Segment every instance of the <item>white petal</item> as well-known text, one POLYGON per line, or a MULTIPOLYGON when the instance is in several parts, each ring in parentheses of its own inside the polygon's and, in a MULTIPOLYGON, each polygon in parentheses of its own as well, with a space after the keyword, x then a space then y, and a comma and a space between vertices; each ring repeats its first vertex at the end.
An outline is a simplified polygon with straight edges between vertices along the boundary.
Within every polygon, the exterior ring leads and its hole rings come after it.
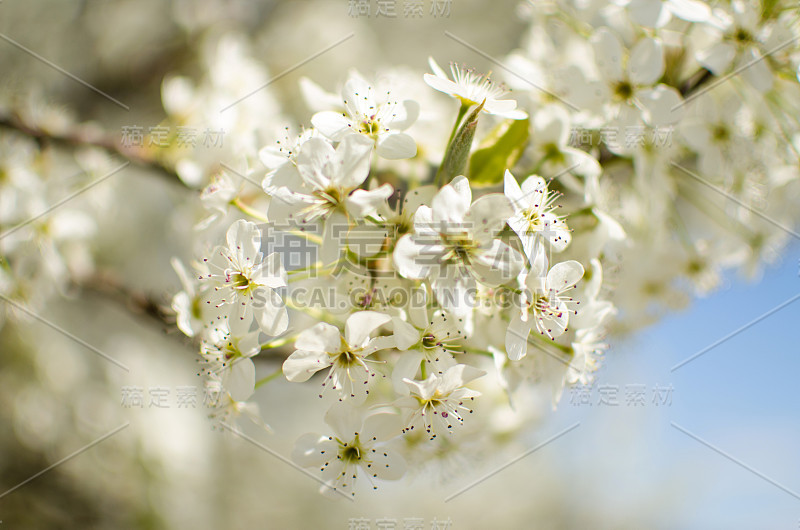
POLYGON ((380 136, 377 146, 377 155, 385 159, 392 160, 397 160, 411 158, 415 156, 417 152, 417 145, 414 139, 410 135, 400 132, 391 132, 380 136))
POLYGON ((347 320, 345 326, 345 341, 352 347, 360 347, 365 345, 369 338, 369 335, 378 328, 391 320, 390 316, 386 314, 373 311, 361 311, 351 315, 347 320))
POLYGON ((445 71, 438 65, 431 55, 429 56, 428 61, 429 66, 436 76, 442 78, 446 78, 448 77, 445 71))
POLYGON ((455 95, 459 89, 458 85, 448 79, 429 74, 424 74, 423 77, 424 81, 431 87, 448 95, 455 95))
POLYGON ((449 184, 452 188, 456 190, 461 198, 461 201, 468 206, 472 201, 472 193, 468 179, 464 176, 456 176, 449 184))
POLYGON ((355 133, 352 126, 351 120, 342 113, 330 111, 323 111, 315 114, 311 119, 311 123, 320 133, 334 141, 339 141, 347 135, 355 133))
POLYGON ((737 66, 739 68, 743 68, 741 72, 744 78, 757 90, 761 92, 768 92, 772 88, 774 81, 772 71, 766 60, 754 46, 750 46, 742 55, 737 66))
POLYGON ((547 237, 549 243, 555 252, 561 252, 570 244, 572 236, 562 219, 557 218, 554 214, 548 213, 544 213, 541 217, 545 228, 542 233, 547 237))
MULTIPOLYGON (((429 377, 421 381, 418 380, 404 379, 404 382, 412 393, 424 400, 427 400, 431 398, 437 389, 440 382, 440 378, 432 373, 429 377)), ((420 403, 414 403, 413 406, 418 407, 420 403)))
POLYGON ((601 74, 606 81, 618 81, 623 78, 622 59, 622 44, 617 36, 607 28, 604 27, 597 30, 590 39, 593 46, 595 54, 595 61, 601 74))
POLYGON ((330 408, 326 413, 324 417, 326 423, 332 428, 334 432, 342 441, 347 442, 353 439, 355 434, 361 431, 362 425, 362 419, 361 412, 357 407, 346 404, 337 404, 330 408))
POLYGON ((257 291, 264 295, 264 303, 262 308, 255 307, 257 321, 262 331, 271 336, 278 336, 287 330, 288 326, 288 313, 284 302, 280 296, 275 290, 264 288, 257 291))
POLYGON ((330 324, 323 322, 319 322, 310 328, 305 330, 299 334, 294 344, 295 348, 299 350, 306 350, 320 352, 329 352, 331 353, 339 351, 341 346, 341 336, 338 328, 330 324))
POLYGON ((634 84, 641 85, 650 85, 654 83, 663 75, 665 66, 662 46, 659 40, 649 38, 643 38, 637 42, 631 51, 631 53, 628 65, 629 77, 634 84))
POLYGON ((396 348, 396 338, 392 335, 388 336, 378 336, 368 340, 361 353, 364 358, 378 351, 396 348))
POLYGON ((376 104, 372 92, 372 87, 361 77, 355 76, 350 77, 343 88, 342 93, 346 108, 351 116, 357 119, 361 116, 369 116, 376 113, 376 104))
POLYGON ((406 129, 416 122, 420 113, 420 104, 413 100, 405 100, 400 105, 391 107, 393 114, 388 121, 387 125, 389 129, 401 131, 406 129))
POLYGON ((450 368, 443 374, 439 388, 444 393, 449 393, 486 374, 486 372, 475 367, 463 364, 459 364, 450 368))
POLYGON ((297 168, 304 182, 314 189, 326 189, 330 184, 330 175, 325 173, 329 171, 327 166, 331 163, 335 155, 335 150, 327 141, 321 138, 310 138, 302 147, 297 157, 297 168))
POLYGON ((393 328, 393 332, 396 342, 397 348, 402 351, 407 350, 420 342, 420 334, 419 330, 409 323, 397 317, 392 317, 393 328))
POLYGON ((507 330, 505 340, 505 345, 508 357, 511 361, 517 361, 526 355, 528 344, 527 339, 529 335, 531 327, 531 319, 523 320, 518 314, 511 319, 507 330))
POLYGON ((301 436, 295 443, 291 458, 296 463, 302 467, 319 467, 331 459, 335 460, 338 453, 338 443, 327 436, 323 436, 313 433, 308 433, 301 436))
POLYGON ((500 240, 493 240, 491 248, 480 254, 471 263, 474 273, 479 281, 484 284, 492 286, 498 286, 515 280, 523 268, 525 263, 523 257, 517 250, 512 248, 500 240))
POLYGON ((426 287, 423 285, 419 287, 411 289, 411 295, 409 300, 409 304, 407 309, 409 320, 413 325, 420 329, 423 329, 427 327, 429 323, 429 318, 427 306, 428 302, 428 293, 426 287))
POLYGON ((546 283, 549 289, 553 289, 557 292, 562 292, 566 288, 574 286, 584 275, 584 268, 580 263, 574 260, 561 262, 554 265, 547 274, 546 283))
POLYGON ((255 367, 253 361, 248 358, 237 358, 226 371, 223 380, 223 385, 230 394, 233 399, 237 401, 245 401, 253 394, 255 386, 255 367))
POLYGON ((237 254, 249 259, 249 263, 255 263, 260 253, 261 233, 257 225, 240 219, 233 223, 229 228, 226 235, 226 239, 229 247, 237 254))
POLYGON ((387 199, 394 193, 394 189, 388 182, 375 189, 371 190, 356 189, 345 200, 347 211, 357 218, 362 218, 374 214, 387 199))
POLYGON ((684 20, 691 22, 703 22, 708 21, 711 17, 711 9, 706 3, 696 0, 668 0, 665 5, 668 10, 675 16, 684 20))
POLYGON ((353 189, 361 185, 367 178, 370 167, 370 156, 374 144, 370 138, 360 134, 353 134, 345 137, 336 148, 335 159, 335 169, 331 180, 333 184, 344 189, 353 189))
POLYGON ((377 412, 367 416, 364 420, 363 427, 360 433, 360 438, 367 443, 387 441, 402 434, 402 421, 399 414, 392 412, 377 412))
POLYGON ((736 50, 734 46, 726 42, 719 42, 708 49, 699 51, 696 55, 696 58, 700 64, 712 72, 714 75, 719 76, 725 73, 732 63, 736 55, 736 50))
POLYGON ((401 237, 396 244, 393 254, 393 259, 398 273, 405 278, 414 279, 420 279, 425 278, 428 274, 430 267, 428 262, 423 263, 421 252, 422 248, 416 244, 411 235, 408 234, 401 237))
POLYGON ((669 17, 669 12, 664 9, 662 0, 633 0, 628 5, 628 10, 632 21, 642 26, 650 28, 659 27, 668 21, 669 17))
POLYGON ((451 185, 446 185, 434 196, 431 207, 433 215, 433 222, 437 227, 441 224, 450 225, 460 225, 463 221, 465 215, 469 209, 470 203, 463 200, 463 196, 451 185))
POLYGON ((263 259, 257 273, 253 276, 253 280, 259 284, 274 289, 284 287, 288 285, 288 278, 282 262, 280 253, 274 252, 263 259))
POLYGON ((506 168, 504 176, 504 193, 512 202, 517 208, 522 208, 524 203, 523 201, 524 197, 520 187, 512 173, 506 168))
POLYGON ((349 223, 345 215, 340 210, 335 210, 332 214, 328 216, 324 223, 321 243, 318 250, 318 260, 325 265, 330 265, 339 259, 342 252, 346 247, 346 237, 349 226, 349 223))
POLYGON ((316 112, 333 109, 342 108, 342 101, 340 96, 326 91, 320 86, 306 77, 302 77, 299 81, 299 87, 304 100, 307 106, 312 112, 316 112))
POLYGON ((403 395, 409 394, 409 386, 402 380, 407 379, 413 380, 416 376, 423 358, 423 354, 417 350, 412 350, 401 353, 392 371, 392 382, 395 390, 398 394, 403 395))
POLYGON ((403 214, 412 217, 419 207, 423 205, 429 205, 438 189, 436 186, 430 185, 426 185, 414 189, 407 192, 403 199, 403 214))
POLYGON ((326 352, 302 350, 295 350, 284 362, 282 366, 282 370, 287 380, 293 382, 303 382, 308 380, 313 374, 322 369, 330 366, 329 357, 326 352))
POLYGON ((467 271, 450 266, 436 269, 431 280, 431 286, 437 300, 441 306, 458 317, 464 317, 474 308, 475 304, 474 296, 476 292, 476 281, 467 271))
POLYGON ((406 465, 405 461, 400 455, 395 452, 378 448, 374 450, 373 456, 374 460, 366 470, 368 472, 372 472, 372 477, 384 480, 397 480, 403 477, 406 471, 406 465))
POLYGON ((570 121, 568 111, 559 105, 548 105, 537 112, 534 116, 532 125, 533 129, 532 137, 538 145, 551 144, 558 146, 566 145, 569 139, 570 131, 570 121))
POLYGON ((513 215, 514 211, 510 201, 505 195, 497 193, 485 195, 479 198, 472 204, 464 218, 465 223, 470 230, 474 238, 481 243, 487 242, 495 237, 504 227, 508 219, 513 215))
POLYGON ((682 117, 685 111, 685 106, 682 104, 683 100, 677 89, 663 84, 658 84, 655 88, 639 91, 636 96, 638 101, 644 108, 643 118, 650 125, 656 127, 669 125, 677 123, 682 117))

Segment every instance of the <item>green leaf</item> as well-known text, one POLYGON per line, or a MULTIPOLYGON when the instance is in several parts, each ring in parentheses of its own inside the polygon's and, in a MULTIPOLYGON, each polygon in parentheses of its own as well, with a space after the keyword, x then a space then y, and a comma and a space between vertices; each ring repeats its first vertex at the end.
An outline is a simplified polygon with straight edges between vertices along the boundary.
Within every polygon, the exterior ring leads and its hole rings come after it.
POLYGON ((500 124, 492 130, 482 142, 480 148, 473 153, 469 162, 469 179, 472 184, 486 186, 498 184, 502 181, 505 170, 512 168, 523 154, 529 138, 529 119, 522 120, 508 120, 500 124))

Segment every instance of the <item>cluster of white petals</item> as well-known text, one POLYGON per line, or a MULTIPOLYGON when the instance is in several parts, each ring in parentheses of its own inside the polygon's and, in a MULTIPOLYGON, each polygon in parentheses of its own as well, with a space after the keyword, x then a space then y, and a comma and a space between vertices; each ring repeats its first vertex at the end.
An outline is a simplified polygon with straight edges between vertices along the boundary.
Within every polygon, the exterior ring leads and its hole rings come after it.
MULTIPOLYGON (((278 377, 310 393, 326 410, 327 431, 304 435, 297 442, 293 459, 321 476, 324 493, 354 495, 356 483, 399 479, 406 470, 475 449, 476 441, 499 444, 531 426, 504 420, 512 405, 521 418, 537 416, 531 395, 541 393, 554 408, 569 385, 591 383, 613 336, 635 330, 713 290, 726 270, 754 276, 789 244, 800 216, 800 22, 792 2, 735 0, 709 4, 695 0, 556 0, 526 3, 519 10, 528 24, 523 42, 503 60, 503 82, 453 62, 448 73, 432 58, 417 71, 393 69, 366 76, 352 70, 332 92, 303 77, 298 90, 310 110, 306 123, 294 123, 245 37, 210 38, 199 58, 200 78, 167 75, 161 90, 167 127, 225 130, 220 148, 141 148, 134 161, 152 162, 194 192, 182 211, 194 228, 194 261, 171 260, 182 287, 170 300, 175 326, 193 342, 204 383, 219 398, 213 415, 226 424, 242 414, 260 423, 253 397, 260 386, 278 377)), ((24 116, 16 131, 0 133, 0 296, 12 303, 41 308, 53 292, 93 284, 93 238, 103 214, 100 185, 61 209, 60 199, 116 171, 102 148, 80 149, 67 162, 23 133, 59 137, 68 119, 34 120, 24 116), (60 178, 82 169, 82 178, 60 178)), ((22 314, 9 303, 0 318, 22 314)), ((1 112, 3 124, 19 117, 1 112)))

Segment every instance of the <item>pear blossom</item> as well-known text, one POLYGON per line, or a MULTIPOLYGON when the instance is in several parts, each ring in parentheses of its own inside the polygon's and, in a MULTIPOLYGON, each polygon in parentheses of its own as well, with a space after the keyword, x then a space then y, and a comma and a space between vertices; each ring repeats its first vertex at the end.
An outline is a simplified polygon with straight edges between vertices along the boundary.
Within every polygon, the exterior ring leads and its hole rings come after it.
POLYGON ((405 235, 398 240, 393 255, 397 271, 406 278, 429 280, 437 301, 446 309, 458 316, 465 316, 471 310, 469 297, 475 293, 476 281, 491 285, 499 285, 514 279, 524 265, 520 254, 500 240, 495 238, 514 211, 509 200, 501 194, 488 194, 472 202, 472 195, 467 179, 461 175, 440 189, 432 201, 432 206, 419 206, 414 217, 414 233, 405 235))
POLYGON ((262 181, 262 187, 266 193, 272 194, 275 187, 288 184, 296 174, 293 170, 296 166, 298 155, 303 145, 310 139, 318 136, 318 132, 314 129, 304 129, 300 134, 290 135, 288 126, 286 127, 284 136, 273 144, 261 148, 258 152, 259 161, 269 170, 262 181))
POLYGON ((797 30, 789 19, 783 17, 773 21, 764 21, 759 4, 738 0, 730 2, 726 9, 720 8, 714 10, 713 23, 706 26, 709 32, 716 34, 716 42, 697 51, 695 55, 699 63, 715 75, 721 76, 732 70, 741 74, 747 83, 761 93, 770 91, 775 84, 775 76, 771 64, 789 63, 790 54, 797 47, 790 47, 798 38, 797 30))
POLYGON ((533 116, 531 124, 531 140, 525 156, 531 158, 536 165, 536 172, 546 176, 556 177, 573 191, 582 192, 583 186, 572 174, 578 174, 589 180, 598 177, 602 171, 600 164, 592 155, 582 150, 569 145, 572 130, 571 119, 568 112, 562 105, 552 104, 539 109, 533 116))
POLYGON ((679 121, 684 110, 680 105, 683 99, 676 88, 658 82, 664 73, 665 65, 663 46, 659 39, 647 37, 640 38, 627 55, 618 35, 608 28, 602 27, 595 31, 591 39, 594 50, 596 65, 602 81, 598 89, 603 92, 604 110, 609 119, 621 127, 638 125, 642 121, 651 126, 661 126, 673 124, 679 121))
POLYGON ((712 10, 707 4, 698 0, 621 0, 616 3, 626 7, 631 20, 640 25, 651 28, 662 28, 671 20, 673 16, 689 22, 709 22, 712 18, 712 10))
POLYGON ((571 241, 571 232, 562 218, 553 213, 554 209, 553 202, 557 199, 558 195, 548 190, 546 180, 536 175, 531 175, 520 186, 510 171, 506 170, 504 178, 504 191, 514 208, 514 214, 508 219, 508 225, 518 236, 522 242, 524 251, 528 259, 533 259, 537 241, 542 238, 557 252, 563 251, 571 241))
POLYGON ((397 391, 404 394, 409 391, 403 382, 404 378, 414 378, 423 362, 427 373, 440 374, 457 363, 453 356, 464 352, 463 345, 466 336, 460 324, 459 319, 443 310, 434 310, 429 314, 426 307, 420 307, 415 305, 408 310, 409 323, 397 317, 393 317, 393 326, 397 349, 401 351, 392 373, 393 382, 397 391))
POLYGON ((207 337, 203 339, 200 350, 204 365, 204 372, 213 378, 219 379, 221 385, 230 395, 234 401, 245 401, 253 394, 255 387, 255 366, 251 358, 261 352, 262 343, 259 339, 260 330, 249 331, 249 325, 243 325, 241 320, 224 318, 208 333, 207 337))
POLYGON ((261 243, 261 233, 256 224, 239 219, 231 225, 226 234, 227 246, 216 247, 210 259, 203 259, 209 271, 199 278, 210 283, 210 288, 207 303, 225 312, 230 320, 237 319, 248 326, 254 319, 265 333, 275 336, 284 332, 288 326, 288 313, 280 296, 276 290, 287 285, 286 274, 279 254, 273 253, 264 257, 260 249, 261 243))
POLYGON ((309 468, 318 468, 324 482, 319 492, 334 497, 339 494, 355 496, 354 488, 359 477, 366 478, 373 488, 378 489, 372 479, 389 480, 397 480, 405 474, 406 464, 403 458, 385 442, 401 434, 398 414, 379 411, 362 418, 356 408, 345 405, 331 408, 325 415, 325 420, 332 429, 333 434, 328 436, 311 433, 301 436, 296 442, 291 458, 299 465, 309 468))
POLYGON ((526 355, 528 337, 534 325, 540 333, 554 340, 566 331, 568 325, 570 312, 576 311, 568 305, 574 301, 565 294, 572 289, 584 275, 583 265, 574 260, 557 263, 548 272, 546 256, 540 247, 531 263, 531 269, 527 274, 524 281, 525 289, 521 298, 521 312, 511 318, 506 335, 505 344, 509 359, 518 360, 526 355))
POLYGON ((393 192, 392 185, 386 184, 370 191, 359 188, 368 177, 371 142, 360 135, 347 135, 339 144, 336 149, 324 139, 312 138, 304 143, 297 157, 297 171, 301 185, 281 186, 273 190, 273 198, 268 215, 273 220, 295 219, 304 223, 326 219, 335 213, 361 218, 374 213, 393 192), (290 214, 281 215, 288 206, 290 214))
POLYGON ((473 401, 475 397, 480 396, 480 392, 466 388, 466 384, 484 375, 483 371, 465 364, 459 364, 449 368, 442 375, 432 374, 422 382, 405 378, 404 382, 411 389, 411 395, 398 402, 398 406, 411 409, 406 430, 412 430, 417 426, 421 426, 432 440, 441 432, 452 432, 453 428, 463 425, 465 415, 472 413, 472 409, 465 405, 466 401, 473 401))
POLYGON ((193 337, 201 331, 205 324, 204 312, 205 310, 203 300, 205 293, 199 289, 197 278, 190 278, 185 266, 178 258, 172 257, 171 264, 181 283, 183 290, 174 295, 170 306, 176 314, 176 325, 186 336, 193 337))
POLYGON ((395 347, 395 339, 391 336, 370 337, 372 333, 392 319, 389 315, 372 311, 361 311, 348 316, 343 336, 336 326, 323 322, 319 322, 299 335, 295 343, 296 350, 283 362, 283 372, 288 381, 295 382, 305 382, 316 372, 328 368, 328 374, 321 386, 338 392, 339 400, 351 399, 356 402, 363 402, 369 393, 369 382, 377 373, 366 364, 373 361, 367 358, 377 351, 395 347))
POLYGON ((211 214, 206 218, 201 221, 194 227, 198 229, 205 229, 219 219, 223 218, 227 215, 230 204, 237 196, 241 189, 241 185, 237 185, 232 177, 226 171, 222 171, 212 176, 211 180, 207 186, 202 190, 200 197, 201 204, 208 210, 211 210, 211 214))
POLYGON ((334 141, 340 141, 348 135, 356 133, 368 139, 375 148, 378 156, 388 159, 404 159, 416 156, 417 146, 413 138, 402 131, 412 126, 419 116, 419 104, 413 100, 378 102, 375 91, 364 79, 354 75, 345 83, 342 93, 345 112, 323 111, 312 116, 311 122, 317 131, 334 141))
POLYGON ((502 99, 508 92, 505 88, 492 82, 488 76, 481 76, 471 69, 465 69, 451 62, 452 81, 432 57, 429 57, 429 65, 434 74, 424 74, 424 80, 430 86, 461 101, 462 105, 470 106, 483 104, 482 112, 505 118, 518 120, 527 118, 527 113, 516 108, 517 102, 510 99, 502 99))
POLYGON ((245 418, 254 424, 268 431, 273 430, 262 419, 259 405, 251 401, 238 401, 224 388, 220 379, 212 377, 205 381, 203 392, 204 396, 204 405, 211 408, 209 415, 217 424, 229 429, 241 418, 245 418))

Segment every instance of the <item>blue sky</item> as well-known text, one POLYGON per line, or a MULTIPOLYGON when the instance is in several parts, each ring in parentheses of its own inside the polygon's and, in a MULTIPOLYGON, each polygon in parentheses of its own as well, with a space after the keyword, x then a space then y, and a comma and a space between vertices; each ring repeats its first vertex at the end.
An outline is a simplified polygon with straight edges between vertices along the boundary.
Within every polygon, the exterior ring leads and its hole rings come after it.
POLYGON ((759 280, 749 282, 730 274, 721 289, 707 298, 696 300, 688 310, 671 316, 610 351, 597 383, 619 388, 619 406, 597 405, 599 391, 593 389, 591 406, 578 404, 575 395, 565 394, 562 404, 539 435, 543 439, 580 420, 581 426, 554 444, 559 454, 570 458, 578 496, 598 504, 597 511, 650 511, 654 526, 669 528, 798 528, 800 524, 800 500, 767 480, 775 481, 800 497, 800 388, 795 381, 800 371, 800 298, 674 371, 675 366, 800 293, 800 244, 786 251, 782 262, 766 269, 759 280), (645 385, 648 400, 644 406, 634 407, 624 403, 627 385, 645 385), (656 385, 673 388, 671 404, 656 406, 651 399, 656 385), (674 427, 673 423, 730 456, 730 460, 674 427))

